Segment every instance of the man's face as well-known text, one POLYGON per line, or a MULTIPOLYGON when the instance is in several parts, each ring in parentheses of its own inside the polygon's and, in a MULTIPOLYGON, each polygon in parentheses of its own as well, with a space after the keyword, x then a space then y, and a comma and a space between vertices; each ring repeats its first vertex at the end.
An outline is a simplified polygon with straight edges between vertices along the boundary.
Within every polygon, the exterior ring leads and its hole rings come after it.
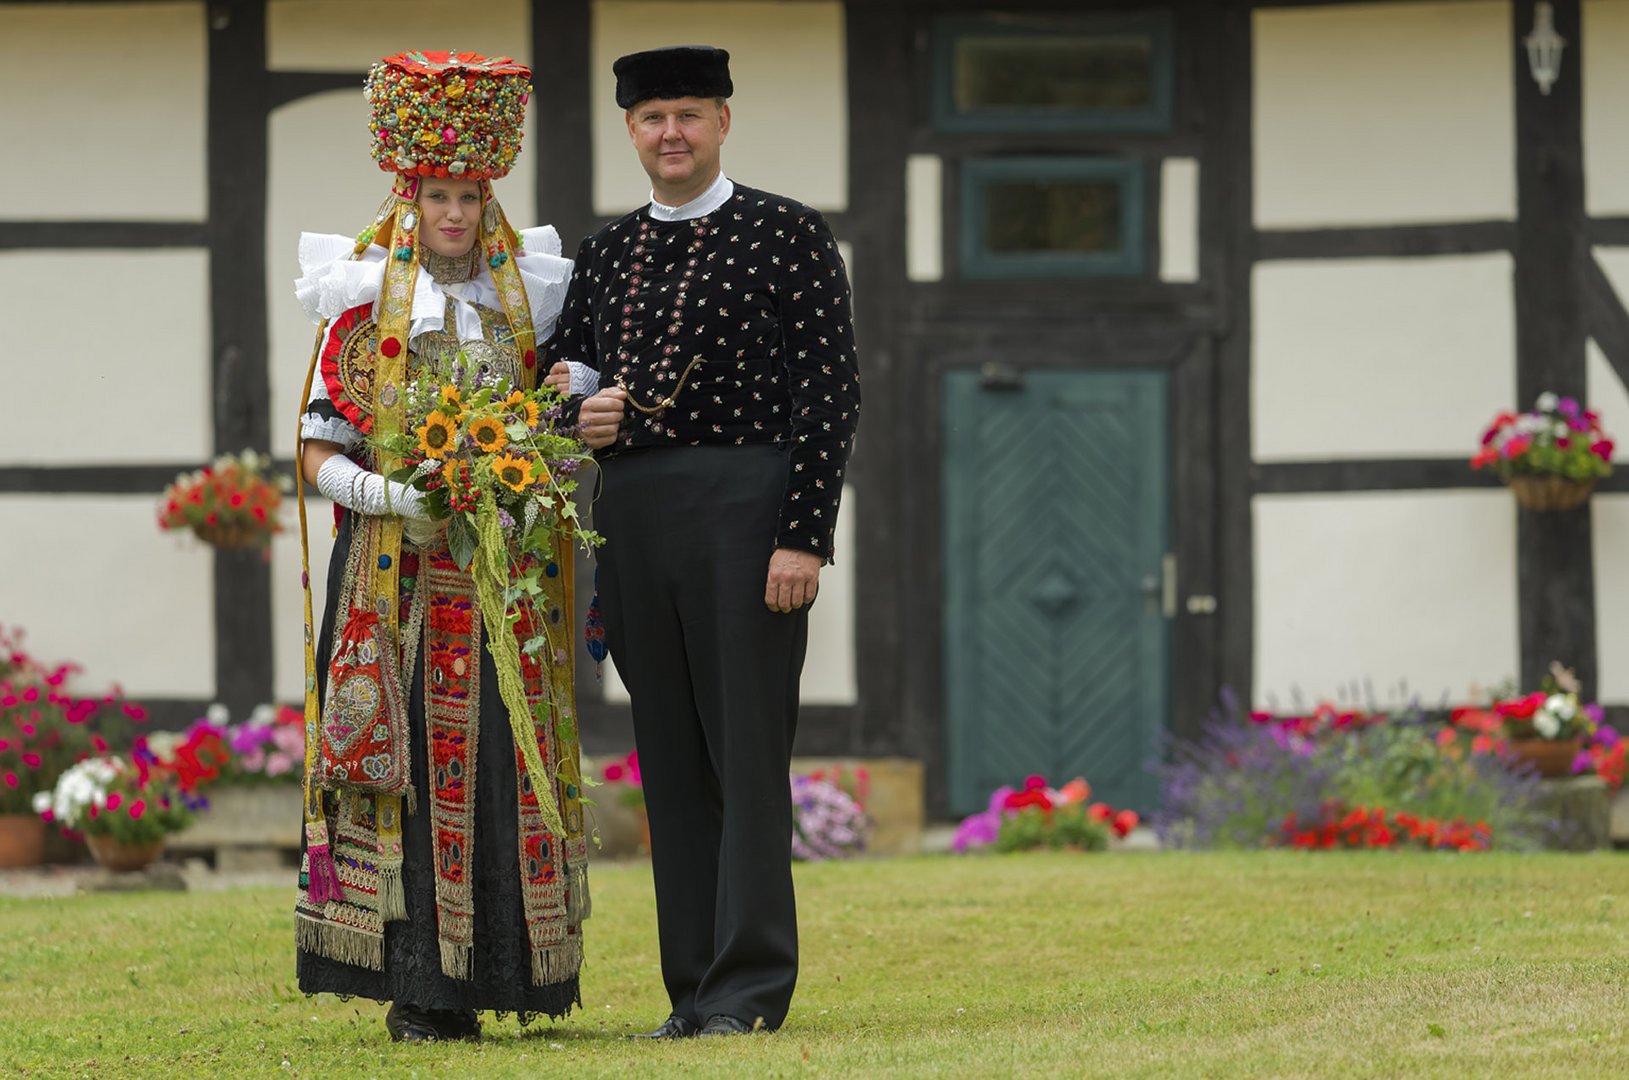
POLYGON ((657 193, 696 193, 716 175, 719 166, 720 150, 730 128, 730 108, 710 98, 688 97, 675 99, 652 99, 639 103, 625 113, 628 130, 641 162, 657 193))

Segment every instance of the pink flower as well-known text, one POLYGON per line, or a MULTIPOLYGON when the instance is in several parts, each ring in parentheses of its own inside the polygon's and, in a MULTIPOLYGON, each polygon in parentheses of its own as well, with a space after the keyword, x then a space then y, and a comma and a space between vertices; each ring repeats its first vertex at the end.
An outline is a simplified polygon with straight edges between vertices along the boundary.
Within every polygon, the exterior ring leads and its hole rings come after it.
POLYGON ((449 144, 456 142, 457 136, 455 129, 449 126, 442 130, 441 135, 443 142, 449 144))
POLYGON ((106 803, 108 810, 117 810, 123 802, 123 797, 121 793, 117 792, 108 793, 106 803))
POLYGON ((1601 439, 1591 444, 1590 451, 1596 455, 1604 461, 1610 461, 1615 447, 1614 441, 1608 439, 1601 439))
POLYGON ((53 809, 47 808, 40 815, 42 820, 47 823, 53 823, 56 819, 53 809))
POLYGON ((128 811, 129 815, 132 819, 140 819, 146 811, 146 804, 144 800, 140 799, 136 799, 131 804, 128 811))
POLYGON ((27 752, 22 755, 22 760, 25 765, 31 769, 39 769, 42 763, 42 757, 37 753, 31 752, 27 752))
POLYGON ((624 777, 626 770, 622 765, 616 763, 612 763, 605 766, 602 771, 602 779, 608 783, 616 783, 621 781, 624 777))
POLYGON ((276 752, 268 756, 265 772, 269 776, 277 776, 292 772, 298 759, 293 755, 280 752, 276 752))
POLYGON ((37 687, 30 686, 24 690, 22 697, 22 701, 26 703, 33 703, 39 700, 39 692, 37 687))
POLYGON ((26 737, 34 737, 37 733, 37 727, 31 723, 20 725, 19 731, 26 737))
POLYGON ((20 784, 19 779, 15 773, 11 772, 6 772, 2 778, 7 787, 14 789, 18 788, 20 784))

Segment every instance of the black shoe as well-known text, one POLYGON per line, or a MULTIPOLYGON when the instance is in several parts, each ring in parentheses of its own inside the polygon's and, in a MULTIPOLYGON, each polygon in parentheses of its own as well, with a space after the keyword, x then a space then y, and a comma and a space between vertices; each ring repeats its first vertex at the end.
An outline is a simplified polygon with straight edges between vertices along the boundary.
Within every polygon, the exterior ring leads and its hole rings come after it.
POLYGON ((431 1012, 395 1001, 390 1007, 384 1020, 392 1041, 414 1043, 439 1041, 443 1036, 436 1027, 431 1012))
POLYGON ((633 1039, 675 1039, 693 1037, 697 1032, 696 1026, 690 1021, 677 1015, 670 1015, 658 1028, 650 1032, 630 1034, 626 1037, 633 1039))
POLYGON ((720 1014, 709 1018, 704 1026, 697 1032, 701 1036, 716 1036, 749 1034, 754 1030, 753 1026, 746 1023, 732 1016, 720 1014))
POLYGON ((428 1010, 432 1025, 437 1032, 439 1038, 445 1040, 454 1040, 475 1041, 481 1039, 482 1027, 478 1016, 474 1010, 428 1010))

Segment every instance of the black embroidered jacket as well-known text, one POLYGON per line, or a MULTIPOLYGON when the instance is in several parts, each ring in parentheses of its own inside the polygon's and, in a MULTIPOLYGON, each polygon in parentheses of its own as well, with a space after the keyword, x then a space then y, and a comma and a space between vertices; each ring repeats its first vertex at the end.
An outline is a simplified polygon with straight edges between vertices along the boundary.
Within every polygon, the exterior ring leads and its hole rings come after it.
POLYGON ((548 364, 571 360, 598 370, 602 387, 620 383, 633 401, 652 408, 671 402, 654 415, 628 406, 617 440, 601 456, 654 446, 771 443, 789 446, 791 472, 779 519, 777 545, 831 557, 833 529, 858 416, 860 393, 847 275, 831 233, 820 213, 795 201, 737 184, 730 199, 710 214, 686 221, 656 221, 645 207, 610 224, 582 242, 557 330, 548 343, 548 364))

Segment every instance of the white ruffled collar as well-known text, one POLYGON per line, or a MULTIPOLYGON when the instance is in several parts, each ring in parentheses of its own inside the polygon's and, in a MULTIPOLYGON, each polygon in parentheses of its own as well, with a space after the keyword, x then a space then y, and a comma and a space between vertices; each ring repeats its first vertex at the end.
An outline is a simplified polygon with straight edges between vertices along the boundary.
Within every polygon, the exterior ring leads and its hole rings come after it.
POLYGON ((734 183, 721 171, 709 187, 694 199, 676 207, 657 202, 653 191, 648 209, 649 214, 654 220, 667 222, 682 221, 701 217, 713 212, 723 205, 734 193, 734 183))
MULTIPOLYGON (((302 233, 299 248, 300 277, 295 283, 296 296, 312 323, 330 321, 354 307, 376 304, 381 293, 389 251, 371 244, 359 258, 351 258, 356 241, 341 235, 302 233)), ((475 305, 501 310, 502 303, 489 268, 483 265, 479 274, 468 282, 443 286, 421 267, 414 283, 409 333, 410 344, 423 333, 445 330, 447 299, 454 300, 456 335, 461 340, 480 340, 484 333, 475 305)), ((521 253, 513 256, 528 298, 537 342, 549 337, 563 304, 573 262, 561 256, 561 241, 552 225, 520 231, 521 253)))

